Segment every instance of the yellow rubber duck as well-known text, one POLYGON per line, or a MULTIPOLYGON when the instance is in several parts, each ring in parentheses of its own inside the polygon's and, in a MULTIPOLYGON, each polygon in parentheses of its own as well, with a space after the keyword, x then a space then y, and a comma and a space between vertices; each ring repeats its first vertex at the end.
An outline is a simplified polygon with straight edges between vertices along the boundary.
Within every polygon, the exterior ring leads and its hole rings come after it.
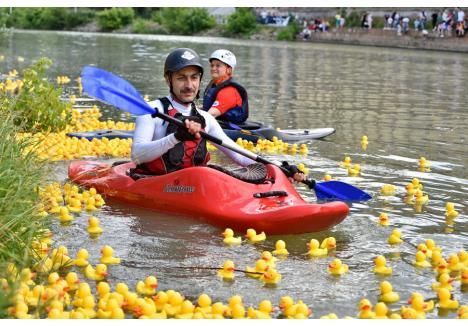
POLYGON ((414 193, 417 189, 416 190, 413 184, 414 183, 409 183, 405 186, 406 192, 406 194, 407 196, 413 198, 411 197, 415 194, 414 193))
POLYGON ((429 201, 429 197, 428 195, 424 195, 422 191, 418 190, 416 190, 414 196, 415 196, 414 201, 415 199, 415 205, 425 205, 429 201))
POLYGON ((420 157, 419 162, 419 170, 422 172, 430 172, 430 166, 425 157, 420 157))
POLYGON ((77 311, 81 312, 87 320, 88 319, 92 319, 96 317, 96 312, 94 309, 96 305, 95 298, 91 295, 84 298, 83 297, 83 302, 81 307, 77 308, 77 311))
POLYGON ((411 317, 411 319, 424 319, 426 318, 425 312, 427 311, 428 306, 426 302, 424 302, 422 295, 415 295, 417 296, 412 296, 408 302, 411 303, 411 308, 406 308, 408 307, 403 306, 400 308, 402 315, 406 317, 407 320, 408 318, 407 317, 411 317))
POLYGON ((34 317, 33 315, 28 313, 29 311, 28 305, 24 302, 20 300, 18 300, 14 306, 11 313, 12 317, 16 318, 17 319, 33 319, 34 317))
POLYGON ((93 235, 101 234, 103 231, 101 227, 99 225, 99 219, 93 216, 91 216, 88 220, 88 227, 87 229, 88 233, 92 234, 93 235))
POLYGON ((468 319, 468 305, 462 305, 457 312, 457 319, 468 319))
POLYGON ((231 315, 232 319, 241 319, 245 318, 245 309, 243 305, 239 304, 235 304, 231 309, 231 315))
POLYGON ((290 254, 286 248, 286 243, 282 240, 277 240, 275 244, 275 250, 272 251, 272 254, 278 256, 286 256, 290 254))
POLYGON ((379 224, 383 226, 389 226, 389 219, 387 214, 385 213, 381 213, 379 216, 379 224))
POLYGON ((259 279, 261 281, 266 284, 270 284, 272 285, 276 284, 280 281, 282 277, 281 274, 276 271, 276 269, 272 268, 270 268, 262 274, 259 279))
POLYGON ((158 281, 156 277, 152 275, 146 277, 145 282, 141 281, 138 281, 136 285, 136 292, 142 295, 147 296, 151 296, 155 295, 157 287, 158 287, 158 281))
POLYGON ((322 242, 320 246, 320 248, 324 249, 325 248, 329 250, 329 251, 335 249, 336 247, 336 239, 333 237, 326 237, 322 242))
POLYGON ((459 306, 459 302, 455 300, 451 300, 451 294, 449 290, 445 288, 441 288, 437 290, 437 294, 439 299, 438 307, 445 309, 457 309, 459 306))
POLYGON ((87 250, 83 248, 82 248, 78 250, 77 255, 75 260, 73 261, 75 266, 82 267, 84 267, 88 265, 89 264, 88 260, 89 254, 87 250))
POLYGON ((434 240, 429 238, 425 240, 425 245, 426 243, 427 248, 433 252, 436 250, 438 251, 442 251, 442 249, 436 245, 435 241, 434 240))
POLYGON ((319 319, 339 319, 337 315, 334 313, 329 313, 329 314, 321 316, 319 319))
POLYGON ((458 253, 459 261, 464 264, 465 267, 468 267, 468 252, 464 250, 462 250, 458 253))
MULTIPOLYGON (((439 275, 443 273, 449 273, 448 264, 444 258, 441 258, 437 265, 436 265, 435 269, 437 273, 437 275, 439 275)), ((434 253, 433 254, 434 256, 434 253)))
POLYGON ((375 306, 375 314, 373 318, 374 319, 388 319, 387 315, 388 311, 388 309, 387 305, 383 302, 378 302, 375 306))
POLYGON ((73 291, 77 290, 80 283, 80 281, 77 274, 74 272, 69 272, 65 277, 66 283, 67 281, 68 291, 73 291))
POLYGON ((423 190, 423 186, 421 182, 420 182, 418 178, 413 178, 411 182, 413 185, 413 187, 415 191, 417 190, 421 190, 421 191, 423 190))
POLYGON ((468 285, 468 269, 466 266, 461 272, 460 276, 460 280, 462 285, 468 285))
POLYGON ((109 299, 110 291, 111 293, 111 288, 108 282, 102 281, 100 281, 97 285, 96 290, 97 294, 100 299, 109 299))
POLYGON ((200 312, 203 314, 211 314, 212 312, 212 306, 211 308, 212 301, 210 297, 210 296, 205 293, 201 293, 203 294, 200 294, 197 300, 197 307, 195 308, 195 312, 200 312))
POLYGON ((96 205, 96 201, 94 197, 91 197, 87 199, 85 209, 89 212, 97 210, 96 205))
POLYGON ((296 307, 292 298, 293 297, 287 296, 283 296, 280 298, 279 307, 282 311, 282 315, 288 318, 290 318, 294 316, 296 312, 296 307))
POLYGON ((276 266, 275 262, 277 261, 277 258, 273 256, 271 252, 267 251, 262 251, 261 257, 260 258, 265 261, 270 268, 275 268, 276 266))
POLYGON ((329 174, 325 174, 323 178, 323 181, 329 181, 333 180, 332 176, 329 174))
POLYGON ((401 233, 398 229, 394 229, 388 239, 388 243, 392 245, 399 244, 403 242, 403 240, 401 240, 401 233))
POLYGON ((401 299, 398 293, 393 291, 393 289, 391 283, 387 281, 384 281, 380 283, 380 290, 381 292, 379 296, 379 301, 381 301, 387 303, 392 303, 397 302, 401 299))
POLYGON ((454 287, 453 289, 452 283, 454 280, 454 279, 450 277, 449 273, 445 272, 445 273, 440 274, 438 281, 440 282, 436 282, 432 283, 432 289, 437 291, 439 289, 444 288, 450 291, 453 291, 454 287))
POLYGON ((294 319, 306 319, 310 316, 312 315, 312 311, 306 304, 301 301, 303 300, 298 300, 298 301, 295 306, 296 306, 296 310, 295 312, 294 319))
POLYGON ((446 212, 445 216, 448 218, 455 218, 460 214, 455 210, 454 206, 454 203, 450 202, 447 202, 446 205, 446 212))
POLYGON ((77 213, 81 212, 81 202, 79 199, 75 198, 70 198, 69 202, 67 206, 67 207, 70 212, 74 212, 77 213))
POLYGON ((351 176, 359 176, 360 174, 360 164, 356 164, 352 167, 348 167, 347 172, 348 170, 348 175, 351 176))
POLYGON ((112 247, 107 245, 105 245, 105 246, 101 248, 101 253, 102 255, 100 259, 100 262, 104 264, 120 264, 121 260, 120 258, 113 257, 113 253, 114 251, 112 247))
POLYGON ((380 191, 383 196, 393 196, 395 194, 395 190, 396 190, 395 186, 390 184, 386 184, 382 186, 381 191, 380 191))
POLYGON ((107 266, 104 264, 97 264, 95 270, 90 264, 85 267, 84 273, 86 278, 93 280, 98 281, 104 280, 107 276, 108 275, 107 270, 107 266))
POLYGON ((417 245, 417 250, 423 252, 427 259, 428 258, 432 258, 432 251, 428 249, 425 243, 421 243, 417 245))
POLYGON ((450 254, 447 260, 448 265, 448 269, 452 272, 457 272, 461 271, 464 267, 464 263, 460 262, 459 258, 457 254, 450 254))
POLYGON ((69 214, 69 211, 67 207, 62 206, 60 209, 59 218, 62 223, 70 222, 70 221, 74 220, 74 218, 73 216, 69 214))
POLYGON ((226 244, 231 245, 240 245, 241 243, 241 237, 234 237, 234 233, 232 229, 228 228, 226 228, 224 232, 221 234, 224 236, 224 240, 222 241, 226 244))
POLYGON ((255 230, 251 228, 250 228, 248 229, 247 229, 245 237, 251 242, 255 243, 259 242, 264 241, 266 240, 266 236, 264 232, 263 231, 259 234, 257 234, 255 230))
POLYGON ((391 275, 392 273, 392 268, 386 266, 386 259, 384 256, 380 255, 376 257, 374 261, 375 264, 374 273, 382 275, 391 275))
POLYGON ((361 139, 361 146, 363 150, 366 150, 368 146, 368 139, 367 135, 363 135, 361 139))
POLYGON ((230 260, 226 260, 223 265, 223 268, 219 270, 218 269, 217 275, 225 280, 234 280, 234 273, 235 267, 234 262, 230 260))
POLYGON ((308 149, 306 144, 301 144, 299 148, 299 150, 300 154, 305 155, 308 153, 308 149))
POLYGON ((413 304, 413 300, 417 300, 419 297, 424 304, 422 307, 424 312, 429 312, 433 310, 434 308, 434 300, 424 301, 424 297, 420 293, 416 292, 413 292, 408 300, 408 304, 414 305, 413 304))
POLYGON ((189 300, 184 300, 181 305, 181 307, 180 312, 174 317, 177 319, 192 319, 194 313, 195 307, 191 301, 189 300))
POLYGON ((352 162, 350 157, 348 155, 347 158, 346 156, 342 162, 340 162, 340 166, 347 169, 348 168, 351 166, 351 162, 352 162))
POLYGON ((268 270, 269 267, 266 261, 262 259, 259 259, 256 261, 255 268, 252 268, 248 266, 246 268, 247 276, 249 277, 258 279, 264 272, 268 270))
POLYGON ((31 271, 31 269, 29 268, 23 268, 20 273, 20 277, 21 283, 26 285, 29 286, 34 286, 35 284, 33 279, 36 277, 36 273, 31 271))
POLYGON ((309 168, 308 168, 303 164, 305 163, 299 163, 297 166, 298 170, 304 174, 307 175, 309 174, 309 168))
POLYGON ((315 239, 311 239, 307 244, 308 250, 307 254, 311 257, 322 257, 327 255, 328 253, 328 248, 320 249, 320 245, 319 241, 315 239))
POLYGON ((426 259, 426 255, 421 251, 417 251, 417 252, 415 256, 415 260, 413 263, 416 267, 423 268, 431 267, 431 265, 426 259))
POLYGON ((375 312, 372 311, 372 306, 371 302, 367 299, 363 298, 365 299, 361 299, 358 306, 359 310, 358 317, 360 319, 371 319, 375 317, 375 312))
POLYGON ((205 315, 206 317, 204 318, 208 318, 211 317, 211 319, 224 319, 225 316, 227 312, 228 307, 221 302, 216 302, 212 304, 211 309, 211 315, 205 315))
POLYGON ((169 304, 168 301, 169 301, 169 297, 166 292, 162 291, 158 291, 156 295, 152 297, 153 300, 156 306, 158 312, 160 312, 166 309, 169 304))
POLYGON ((178 314, 179 314, 182 308, 182 303, 184 302, 185 298, 179 292, 175 291, 168 291, 168 300, 169 306, 166 307, 165 310, 169 318, 174 317, 178 314))
POLYGON ((257 319, 271 319, 271 315, 270 315, 273 310, 273 307, 271 301, 267 300, 262 300, 259 304, 258 309, 256 312, 257 319))
POLYGON ((329 263, 328 268, 329 273, 333 275, 337 275, 338 276, 346 273, 347 271, 348 273, 348 265, 342 263, 340 259, 334 259, 333 261, 329 263))

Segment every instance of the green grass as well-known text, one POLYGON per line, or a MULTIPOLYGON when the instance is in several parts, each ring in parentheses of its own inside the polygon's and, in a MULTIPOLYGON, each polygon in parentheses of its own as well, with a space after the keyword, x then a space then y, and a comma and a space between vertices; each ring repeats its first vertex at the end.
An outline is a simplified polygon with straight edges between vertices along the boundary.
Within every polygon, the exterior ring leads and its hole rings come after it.
MULTIPOLYGON (((46 225, 46 220, 37 215, 37 206, 39 199, 37 190, 46 182, 47 171, 44 163, 39 162, 32 153, 24 153, 27 147, 33 145, 29 139, 17 140, 16 135, 18 127, 14 125, 12 116, 0 109, 0 240, 0 278, 7 278, 7 266, 9 262, 16 265, 18 271, 33 264, 34 260, 34 255, 31 249, 31 242, 46 225)), ((6 318, 6 307, 11 306, 11 296, 17 284, 12 279, 9 290, 0 290, 0 318, 6 318)))

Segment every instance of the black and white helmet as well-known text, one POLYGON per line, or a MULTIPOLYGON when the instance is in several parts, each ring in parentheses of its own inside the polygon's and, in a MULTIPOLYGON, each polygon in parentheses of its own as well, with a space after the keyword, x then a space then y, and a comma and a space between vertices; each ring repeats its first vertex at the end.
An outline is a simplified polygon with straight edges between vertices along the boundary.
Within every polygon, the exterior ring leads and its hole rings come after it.
POLYGON ((164 68, 164 73, 165 75, 171 72, 175 72, 179 71, 184 68, 190 66, 194 66, 198 67, 203 76, 203 66, 200 59, 199 55, 193 50, 189 48, 179 48, 172 51, 166 58, 164 68))

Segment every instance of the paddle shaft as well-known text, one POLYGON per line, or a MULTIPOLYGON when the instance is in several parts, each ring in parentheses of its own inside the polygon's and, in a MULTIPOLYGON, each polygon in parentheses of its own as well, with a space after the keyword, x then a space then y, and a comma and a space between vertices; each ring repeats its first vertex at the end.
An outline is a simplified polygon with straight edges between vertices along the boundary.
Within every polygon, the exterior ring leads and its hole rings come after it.
MULTIPOLYGON (((283 167, 275 163, 242 148, 235 147, 225 143, 220 139, 200 130, 201 137, 212 142, 216 144, 224 147, 239 154, 251 159, 257 162, 265 164, 270 164, 274 165, 278 167, 288 176, 290 176, 290 171, 283 167)), ((176 125, 180 127, 186 128, 184 122, 180 120, 167 115, 158 111, 157 111, 151 116, 160 118, 168 122, 176 125)), ((306 184, 309 188, 313 189, 315 185, 315 181, 311 180, 303 180, 302 183, 306 184)))

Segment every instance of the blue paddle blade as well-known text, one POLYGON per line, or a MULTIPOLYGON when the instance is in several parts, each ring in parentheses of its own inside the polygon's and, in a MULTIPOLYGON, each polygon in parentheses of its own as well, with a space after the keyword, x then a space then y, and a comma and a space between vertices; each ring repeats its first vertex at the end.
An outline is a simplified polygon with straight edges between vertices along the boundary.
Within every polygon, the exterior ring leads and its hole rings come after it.
POLYGON ((372 198, 369 194, 356 187, 346 183, 332 180, 318 183, 317 182, 314 189, 318 200, 331 200, 335 199, 345 201, 366 201, 372 198))
POLYGON ((87 66, 82 69, 81 76, 81 80, 84 92, 102 101, 117 107, 127 112, 137 115, 153 114, 157 111, 150 107, 136 89, 127 81, 109 72, 95 67, 87 66))

